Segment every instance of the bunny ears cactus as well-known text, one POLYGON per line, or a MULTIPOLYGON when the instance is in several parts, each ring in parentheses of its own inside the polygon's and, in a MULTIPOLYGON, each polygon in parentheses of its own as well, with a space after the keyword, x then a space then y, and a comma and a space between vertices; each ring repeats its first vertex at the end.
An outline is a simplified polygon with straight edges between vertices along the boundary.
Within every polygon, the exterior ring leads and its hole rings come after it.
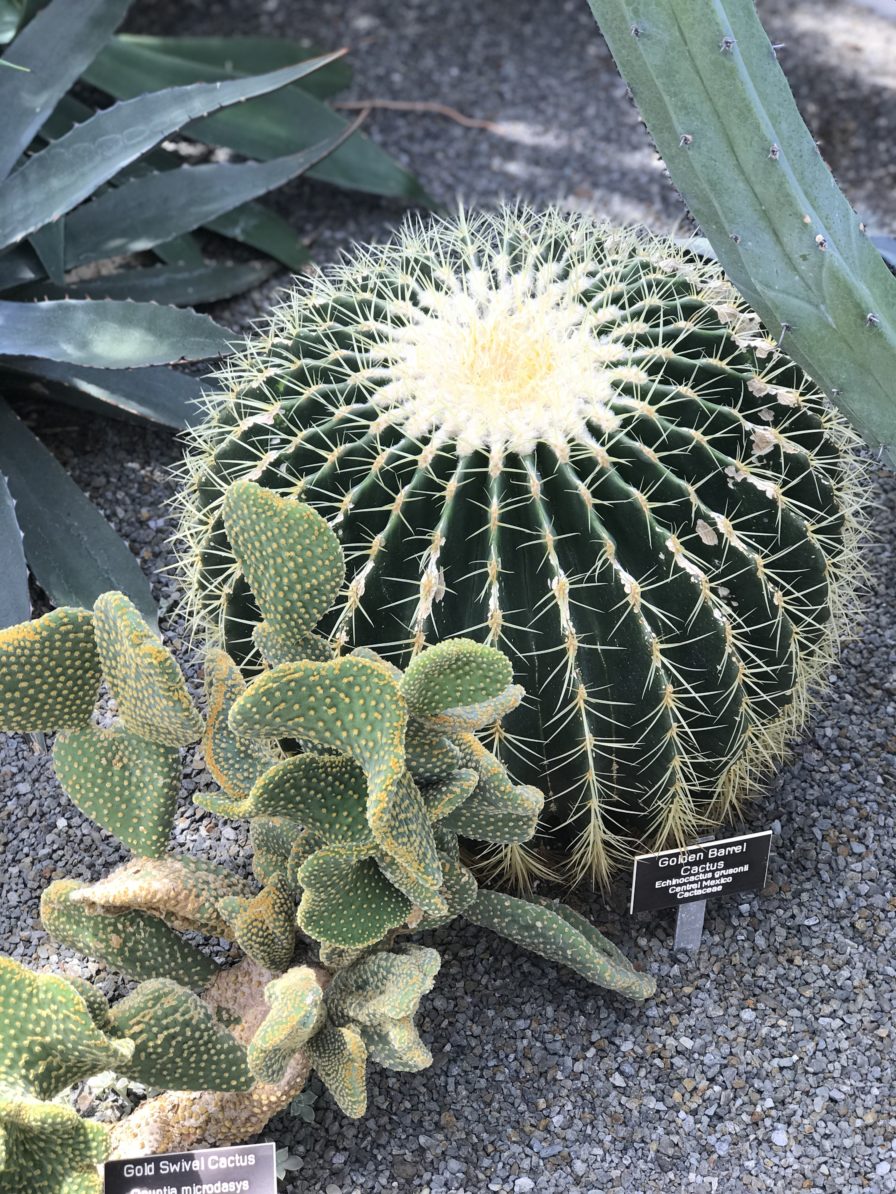
MULTIPOLYGON (((40 910, 49 933, 142 984, 112 1009, 85 984, 39 979, 11 963, 0 973, 0 1000, 34 1012, 40 1058, 54 1057, 52 1082, 30 1076, 33 1066, 7 1043, 0 1078, 6 1159, 0 1161, 0 1192, 11 1191, 35 1163, 19 1140, 25 1121, 43 1132, 41 1101, 96 1068, 110 1068, 162 1089, 111 1132, 114 1150, 173 1151, 204 1143, 234 1143, 254 1134, 301 1090, 313 1066, 346 1115, 364 1114, 367 1062, 399 1070, 421 1070, 432 1060, 413 1020, 440 967, 436 951, 397 939, 465 915, 619 993, 644 1000, 655 986, 571 909, 484 892, 461 859, 459 835, 495 845, 526 842, 534 833, 544 799, 538 789, 516 785, 475 734, 513 710, 523 697, 506 658, 491 648, 460 638, 429 648, 404 673, 366 648, 340 655, 316 628, 344 579, 341 551, 326 523, 307 507, 243 481, 228 492, 224 517, 260 617, 249 678, 223 651, 211 650, 206 661, 207 720, 203 724, 175 662, 124 596, 106 593, 90 611, 65 609, 0 633, 0 728, 21 732, 58 730, 54 754, 58 777, 76 805, 131 848, 135 856, 96 884, 58 880, 45 891, 40 910), (249 818, 255 885, 216 864, 168 850, 182 748, 200 738, 208 767, 221 790, 193 797, 201 806, 226 817, 249 818), (184 932, 231 940, 244 956, 233 966, 220 966, 184 932), (101 728, 93 718, 102 679, 114 701, 112 724, 101 728)), ((83 1143, 84 1177, 64 1177, 48 1152, 40 1194, 82 1194, 93 1189, 89 1169, 103 1151, 97 1128, 65 1128, 83 1143)))

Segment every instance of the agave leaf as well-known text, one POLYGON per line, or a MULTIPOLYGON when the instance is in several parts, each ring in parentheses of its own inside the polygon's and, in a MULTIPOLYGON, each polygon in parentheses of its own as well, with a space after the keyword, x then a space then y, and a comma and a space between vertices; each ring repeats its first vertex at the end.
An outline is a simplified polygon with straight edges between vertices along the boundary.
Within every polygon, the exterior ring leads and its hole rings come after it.
POLYGON ((314 69, 318 59, 257 77, 242 78, 215 84, 196 84, 143 94, 95 114, 27 160, 0 188, 0 248, 28 235, 37 228, 73 208, 121 169, 192 119, 282 87, 314 69))
POLYGON ((56 362, 36 357, 9 357, 0 360, 0 369, 9 371, 20 380, 13 387, 44 395, 48 394, 54 399, 82 409, 92 409, 105 414, 129 415, 182 430, 200 416, 197 404, 202 392, 202 385, 199 379, 163 365, 131 370, 98 369, 56 362))
POLYGON ((130 5, 130 0, 56 0, 35 17, 4 54, 4 60, 24 68, 28 72, 0 71, 0 110, 3 114, 3 136, 0 140, 0 181, 7 176, 57 102, 75 82, 112 35, 130 5))
POLYGON ((202 360, 228 352, 230 342, 229 333, 207 316, 154 304, 107 300, 102 303, 73 300, 30 303, 0 301, 0 356, 8 354, 48 357, 53 360, 104 368, 129 368, 187 360, 202 360))
POLYGON ((28 621, 31 615, 31 609, 28 588, 28 574, 23 545, 23 536, 16 517, 15 504, 4 475, 0 472, 0 573, 3 577, 3 583, 0 587, 0 629, 28 621))
MULTIPOLYGON (((219 234, 239 241, 268 254, 290 268, 299 270, 311 257, 287 221, 260 203, 249 201, 208 222, 207 227, 219 234)), ((45 123, 41 136, 49 140, 54 140, 91 116, 91 109, 69 96, 65 96, 45 123)), ((183 159, 176 153, 160 147, 150 151, 137 161, 122 169, 110 183, 114 186, 152 171, 174 170, 183 166, 183 159)), ((203 260, 200 246, 188 233, 167 244, 154 247, 156 254, 169 263, 201 264, 203 260)), ((9 265, 4 270, 4 260, 0 260, 0 290, 5 288, 9 265)), ((12 263, 19 276, 30 264, 30 258, 12 263)), ((24 280, 41 276, 39 271, 28 273, 24 280)))
POLYGON ((311 259, 311 255, 287 220, 260 203, 252 202, 242 205, 207 223, 206 227, 219 234, 238 241, 265 253, 294 271, 302 269, 311 259))
POLYGON ((34 282, 15 291, 14 299, 103 299, 130 300, 185 306, 193 306, 232 297, 262 283, 278 269, 277 263, 259 261, 239 264, 162 265, 124 270, 90 279, 59 285, 45 281, 34 282))
POLYGON ((34 249, 26 243, 0 254, 0 293, 44 276, 44 268, 34 249))
POLYGON ((302 174, 335 149, 342 138, 338 136, 317 144, 306 150, 267 162, 219 163, 181 167, 177 170, 154 173, 108 190, 70 215, 67 221, 66 268, 70 269, 99 258, 145 250, 218 217, 238 204, 248 201, 302 174))
POLYGON ((19 10, 11 0, 0 0, 0 44, 5 44, 11 40, 17 29, 20 15, 19 10))
POLYGON ((56 606, 74 605, 90 608, 100 594, 111 589, 125 592, 154 626, 158 615, 147 582, 134 556, 95 506, 88 499, 54 457, 6 405, 0 401, 0 470, 7 478, 9 489, 16 503, 16 517, 24 536, 24 550, 34 577, 56 606))
POLYGON ((204 260, 201 248, 196 238, 189 234, 184 234, 154 248, 155 254, 164 262, 168 264, 178 264, 196 266, 203 264, 204 260))
MULTIPOLYGON (((250 36, 225 37, 203 36, 158 37, 142 35, 123 34, 116 40, 179 59, 242 74, 254 74, 288 65, 321 55, 323 51, 309 43, 280 37, 250 36)), ((319 69, 296 85, 321 99, 325 99, 349 87, 353 70, 344 58, 319 69)))
POLYGON ((896 238, 887 236, 872 236, 871 239, 881 254, 884 259, 891 268, 896 269, 896 238))
POLYGON ((29 239, 31 245, 46 273, 53 282, 60 284, 64 281, 65 267, 64 263, 65 247, 65 220, 61 218, 45 225, 35 231, 29 239))
MULTIPOLYGON (((245 156, 265 160, 292 153, 343 132, 349 123, 320 100, 294 86, 278 94, 205 119, 195 120, 183 131, 211 145, 227 147, 245 156)), ((235 73, 193 62, 185 62, 122 40, 109 45, 84 75, 91 84, 118 98, 133 96, 158 83, 174 84, 202 78, 233 79, 235 73)), ((389 155, 361 134, 356 132, 342 147, 309 172, 310 176, 342 187, 414 201, 431 202, 415 177, 399 166, 389 155)))

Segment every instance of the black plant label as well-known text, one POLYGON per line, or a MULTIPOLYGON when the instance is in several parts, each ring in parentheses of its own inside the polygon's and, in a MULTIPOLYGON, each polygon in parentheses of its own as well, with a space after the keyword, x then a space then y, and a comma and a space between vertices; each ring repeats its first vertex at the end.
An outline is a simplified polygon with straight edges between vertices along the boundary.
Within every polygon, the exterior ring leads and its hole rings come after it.
POLYGON ((252 1145, 197 1150, 106 1162, 104 1169, 104 1194, 276 1194, 276 1175, 275 1146, 272 1142, 252 1145))
POLYGON ((765 886, 771 840, 771 830, 638 856, 634 863, 630 909, 631 913, 657 910, 734 893, 758 889, 765 886))

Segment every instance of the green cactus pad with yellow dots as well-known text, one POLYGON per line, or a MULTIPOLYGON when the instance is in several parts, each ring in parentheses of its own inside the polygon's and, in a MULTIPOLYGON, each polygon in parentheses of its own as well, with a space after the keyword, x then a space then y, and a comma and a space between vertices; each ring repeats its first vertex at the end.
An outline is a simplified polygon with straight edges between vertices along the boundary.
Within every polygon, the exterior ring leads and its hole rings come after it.
MULTIPOLYGON (((237 666, 224 651, 212 650, 206 654, 204 664, 207 711, 205 730, 202 739, 205 763, 215 781, 227 795, 237 800, 245 797, 256 782, 279 757, 279 752, 273 744, 256 738, 239 738, 229 727, 228 718, 232 705, 245 691, 245 682, 237 666)), ((230 814, 221 809, 223 815, 242 815, 238 813, 230 814)))
POLYGON ((61 977, 34 974, 9 958, 0 958, 0 1143, 0 1190, 5 1194, 20 1194, 25 1189, 41 1194, 68 1194, 74 1178, 88 1191, 97 1166, 108 1153, 107 1129, 101 1124, 80 1119, 73 1108, 47 1102, 74 1083, 108 1069, 120 1069, 134 1054, 133 1041, 112 1039, 99 1029, 78 990, 61 977))
POLYGON ((36 732, 53 732, 59 729, 80 727, 89 722, 99 695, 101 676, 101 666, 94 635, 94 620, 91 611, 72 607, 61 607, 35 620, 0 630, 0 731, 17 733, 36 732))
POLYGON ((286 971, 290 965, 295 948, 295 900, 286 876, 276 875, 259 893, 251 898, 230 896, 218 901, 218 908, 228 924, 228 933, 245 953, 263 967, 276 973, 286 971))
POLYGON ((346 571, 337 538, 319 515, 301 503, 285 501, 270 491, 248 482, 230 487, 224 504, 223 517, 228 537, 239 559, 241 568, 259 609, 282 649, 298 642, 314 628, 336 599, 346 571))
POLYGON ((591 982, 639 1001, 654 994, 656 984, 653 978, 636 970, 620 951, 582 917, 565 905, 538 898, 524 900, 501 893, 480 889, 474 902, 464 913, 474 923, 490 929, 549 960, 558 962, 576 971, 591 982))
POLYGON ((342 1112, 350 1118, 358 1118, 364 1115, 367 1107, 366 1078, 367 1051, 360 1034, 351 1027, 337 1027, 329 1023, 308 1042, 307 1049, 310 1061, 342 1112))
POLYGON ((181 763, 178 748, 138 737, 119 723, 106 730, 93 725, 60 733, 54 745, 53 756, 57 777, 65 792, 85 815, 116 836, 135 854, 156 858, 161 857, 167 849, 181 778, 181 763))
POLYGON ((141 984, 133 993, 114 1005, 110 1011, 110 1023, 117 1034, 133 1042, 133 1054, 119 1070, 129 1077, 150 1087, 177 1090, 241 1091, 249 1089, 253 1080, 246 1061, 246 1053, 230 1032, 216 1021, 212 1012, 196 995, 170 979, 155 979, 141 984))
POLYGON ((313 971, 307 967, 294 968, 266 985, 265 998, 270 1010, 253 1037, 248 1050, 248 1063, 255 1078, 274 1084, 282 1079, 293 1057, 321 1028, 326 1018, 322 990, 313 971))
POLYGON ((48 887, 41 898, 40 913, 43 926, 58 941, 88 956, 97 958, 128 977, 139 981, 162 977, 170 978, 191 989, 204 988, 214 977, 219 968, 210 958, 184 940, 158 917, 136 911, 112 913, 91 910, 90 906, 73 902, 71 898, 82 886, 74 880, 58 880, 48 887))
POLYGON ((415 657, 404 672, 401 689, 411 712, 419 717, 434 716, 455 708, 481 704, 498 698, 512 684, 512 669, 509 659, 500 652, 466 638, 455 638, 435 645, 415 657))
POLYGON ((347 948, 359 948, 379 941, 388 931, 405 923, 412 909, 411 901, 387 879, 373 859, 353 860, 337 850, 324 848, 313 854, 298 871, 298 879, 304 890, 298 912, 298 924, 308 935, 320 940, 347 948))
POLYGON ((174 747, 186 746, 200 738, 203 731, 202 718, 193 704, 178 666, 159 638, 151 630, 135 606, 122 593, 110 592, 99 597, 94 606, 95 635, 104 677, 117 703, 119 715, 125 727, 137 736, 174 747))

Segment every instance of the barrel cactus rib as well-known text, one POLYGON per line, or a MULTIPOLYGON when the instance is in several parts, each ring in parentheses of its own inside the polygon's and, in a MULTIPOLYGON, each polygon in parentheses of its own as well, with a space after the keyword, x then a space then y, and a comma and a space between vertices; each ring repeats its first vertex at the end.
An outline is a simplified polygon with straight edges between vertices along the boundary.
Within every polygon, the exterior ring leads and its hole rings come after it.
MULTIPOLYGON (((862 515, 862 476, 851 432, 768 335, 718 268, 670 241, 574 216, 518 208, 405 226, 393 242, 364 251, 306 282, 275 312, 263 353, 252 344, 204 424, 195 430, 182 505, 191 606, 216 635, 261 617, 236 580, 222 586, 203 561, 234 561, 222 523, 222 495, 243 478, 311 505, 327 519, 346 551, 348 583, 320 629, 333 640, 375 649, 404 668, 436 640, 471 639, 503 649, 528 697, 508 716, 522 689, 484 700, 478 712, 443 710, 427 723, 449 737, 482 726, 520 784, 547 788, 542 840, 567 849, 567 877, 606 879, 632 840, 682 841, 725 816, 797 728, 854 609, 862 515), (252 385, 259 357, 264 359, 265 385, 252 385)), ((521 842, 506 842, 499 862, 522 876, 533 866, 521 842)))
POLYGON ((754 7, 739 0, 719 0, 682 6, 674 0, 589 0, 592 11, 674 181, 732 281, 777 337, 870 442, 896 461, 896 404, 891 391, 896 348, 896 282, 830 172, 802 118, 754 7))

